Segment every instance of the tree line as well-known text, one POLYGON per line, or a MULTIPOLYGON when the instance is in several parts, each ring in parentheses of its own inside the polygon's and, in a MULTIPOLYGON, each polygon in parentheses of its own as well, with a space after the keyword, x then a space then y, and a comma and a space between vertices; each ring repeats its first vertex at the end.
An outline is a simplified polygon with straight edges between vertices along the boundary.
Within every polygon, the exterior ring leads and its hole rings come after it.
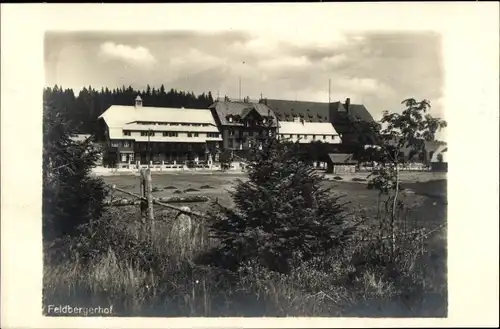
POLYGON ((72 129, 79 133, 86 133, 90 134, 96 132, 96 119, 106 110, 112 105, 134 105, 134 99, 139 95, 142 97, 144 106, 167 107, 206 108, 214 102, 211 92, 196 95, 192 92, 179 91, 171 88, 168 92, 163 84, 160 88, 151 87, 149 84, 145 90, 139 90, 135 89, 130 86, 110 89, 107 87, 103 87, 99 90, 91 86, 85 87, 76 95, 72 89, 66 89, 60 86, 56 85, 53 87, 45 87, 43 94, 43 101, 51 104, 51 108, 64 116, 68 121, 72 129))

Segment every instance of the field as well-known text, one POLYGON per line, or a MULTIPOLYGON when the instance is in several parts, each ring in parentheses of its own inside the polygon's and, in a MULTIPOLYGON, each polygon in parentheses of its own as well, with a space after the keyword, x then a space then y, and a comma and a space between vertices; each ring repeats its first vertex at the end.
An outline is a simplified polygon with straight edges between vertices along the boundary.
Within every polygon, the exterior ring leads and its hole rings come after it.
MULTIPOLYGON (((153 187, 153 197, 161 197, 185 195, 204 195, 213 199, 217 198, 221 204, 231 207, 232 201, 228 192, 233 187, 237 180, 246 180, 246 174, 224 173, 181 173, 177 174, 152 174, 153 187)), ((427 203, 437 200, 441 203, 446 200, 446 176, 439 173, 409 173, 402 173, 402 182, 406 184, 403 186, 417 192, 409 199, 425 202, 425 208, 429 207, 427 203)), ((332 187, 335 194, 344 195, 346 200, 354 203, 357 207, 371 209, 377 205, 377 192, 366 189, 364 182, 353 182, 352 178, 365 178, 368 174, 343 175, 341 180, 337 181, 333 179, 334 175, 326 175, 325 186, 332 187)), ((103 176, 105 182, 130 192, 139 194, 139 178, 135 175, 121 175, 117 176, 103 176)), ((196 204, 193 209, 203 210, 208 204, 196 204)), ((123 193, 115 192, 114 197, 129 197, 123 193)))
MULTIPOLYGON (((425 264, 424 277, 425 295, 411 302, 409 307, 401 298, 386 298, 397 288, 391 283, 382 282, 373 274, 364 275, 363 288, 355 293, 346 292, 343 286, 333 287, 324 283, 332 278, 290 279, 268 277, 249 283, 238 282, 238 289, 231 290, 232 283, 221 283, 228 278, 216 271, 193 265, 194 256, 210 246, 206 243, 195 246, 187 252, 171 235, 172 228, 162 220, 171 218, 172 212, 155 205, 156 217, 160 224, 156 228, 154 247, 164 260, 161 274, 148 273, 129 263, 122 264, 119 257, 111 252, 97 262, 95 267, 83 276, 77 264, 62 264, 47 268, 45 272, 46 301, 62 303, 72 298, 84 299, 90 305, 97 303, 120 304, 115 307, 123 315, 162 316, 323 316, 447 316, 446 245, 446 228, 441 228, 430 235, 425 243, 425 251, 419 263, 425 264), (306 281, 309 288, 313 281, 318 287, 306 292, 299 291, 306 281), (60 282, 72 282, 69 290, 60 282), (246 284, 249 288, 240 288, 246 284)), ((403 189, 402 196, 405 204, 413 209, 407 221, 413 225, 431 230, 446 223, 447 209, 445 176, 431 173, 402 173, 403 189)), ((205 195, 228 207, 234 206, 229 193, 238 179, 245 180, 245 174, 210 174, 184 174, 158 174, 152 176, 154 197, 193 195, 205 195)), ((378 192, 367 189, 364 182, 352 182, 352 177, 344 175, 340 181, 329 175, 324 183, 337 195, 343 195, 349 211, 353 216, 373 218, 378 208, 378 192)), ((137 206, 128 206, 110 210, 114 225, 139 236, 136 220, 140 214, 137 206)), ((131 175, 102 177, 105 182, 130 192, 139 193, 139 177, 131 175)), ((191 210, 206 212, 212 203, 187 203, 191 210)), ((125 197, 121 192, 115 192, 113 197, 125 197)))

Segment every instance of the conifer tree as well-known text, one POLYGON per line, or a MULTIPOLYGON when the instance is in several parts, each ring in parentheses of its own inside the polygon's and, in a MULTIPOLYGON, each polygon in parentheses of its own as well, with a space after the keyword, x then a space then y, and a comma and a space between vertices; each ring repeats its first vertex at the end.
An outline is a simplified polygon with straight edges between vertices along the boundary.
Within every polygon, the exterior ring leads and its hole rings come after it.
POLYGON ((80 225, 89 223, 99 218, 103 210, 103 201, 106 193, 103 181, 90 175, 91 168, 99 158, 100 150, 91 144, 91 139, 84 142, 72 141, 71 136, 73 132, 62 110, 55 108, 50 104, 45 104, 43 128, 43 202, 42 210, 43 237, 46 242, 57 238, 77 233, 80 225))
POLYGON ((323 179, 322 175, 315 172, 312 167, 297 157, 298 143, 282 142, 272 137, 268 137, 260 151, 257 147, 251 151, 247 182, 240 181, 232 195, 235 207, 231 209, 218 205, 211 214, 210 229, 214 237, 219 239, 221 243, 214 252, 215 256, 212 261, 218 265, 234 270, 248 261, 257 261, 263 266, 271 270, 286 273, 297 263, 314 257, 327 255, 332 249, 340 246, 350 236, 352 229, 344 225, 344 209, 338 197, 331 196, 330 190, 320 186, 323 179))

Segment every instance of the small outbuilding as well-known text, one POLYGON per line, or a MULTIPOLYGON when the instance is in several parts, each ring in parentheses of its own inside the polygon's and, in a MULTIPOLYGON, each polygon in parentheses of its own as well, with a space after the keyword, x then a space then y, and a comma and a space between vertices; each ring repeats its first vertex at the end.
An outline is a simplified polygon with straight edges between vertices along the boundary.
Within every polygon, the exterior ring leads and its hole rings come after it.
POLYGON ((328 162, 327 163, 327 173, 339 174, 346 173, 355 173, 356 169, 357 161, 353 159, 353 154, 339 153, 330 153, 327 158, 328 162))

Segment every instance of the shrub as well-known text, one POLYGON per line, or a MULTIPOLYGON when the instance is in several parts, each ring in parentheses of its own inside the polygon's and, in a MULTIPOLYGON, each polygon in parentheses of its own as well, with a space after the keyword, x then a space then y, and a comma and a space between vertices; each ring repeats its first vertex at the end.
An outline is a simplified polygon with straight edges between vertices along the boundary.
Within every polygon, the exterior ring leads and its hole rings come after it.
POLYGON ((221 164, 221 168, 222 170, 226 170, 230 168, 231 161, 233 160, 232 158, 232 154, 231 150, 227 149, 223 149, 220 154, 219 156, 219 160, 221 164))
POLYGON ((352 181, 357 182, 365 182, 368 180, 363 178, 354 177, 352 180, 352 181))
POLYGON ((335 180, 343 180, 343 178, 339 176, 336 176, 332 178, 335 180))
POLYGON ((202 189, 212 189, 213 187, 209 185, 203 185, 199 188, 202 189))
POLYGON ((235 209, 229 209, 222 206, 214 207, 211 213, 210 229, 214 238, 220 239, 221 243, 212 258, 217 264, 234 270, 240 265, 252 260, 259 260, 261 265, 271 270, 286 273, 298 263, 326 254, 343 243, 350 235, 351 229, 344 226, 343 206, 339 202, 339 197, 332 197, 329 189, 323 189, 319 186, 324 177, 307 164, 297 159, 296 152, 299 144, 283 143, 270 137, 261 150, 255 149, 251 152, 248 168, 249 180, 245 182, 239 181, 235 192, 231 192, 235 205, 235 209))
POLYGON ((188 188, 183 191, 185 192, 199 192, 199 190, 194 188, 188 188))

